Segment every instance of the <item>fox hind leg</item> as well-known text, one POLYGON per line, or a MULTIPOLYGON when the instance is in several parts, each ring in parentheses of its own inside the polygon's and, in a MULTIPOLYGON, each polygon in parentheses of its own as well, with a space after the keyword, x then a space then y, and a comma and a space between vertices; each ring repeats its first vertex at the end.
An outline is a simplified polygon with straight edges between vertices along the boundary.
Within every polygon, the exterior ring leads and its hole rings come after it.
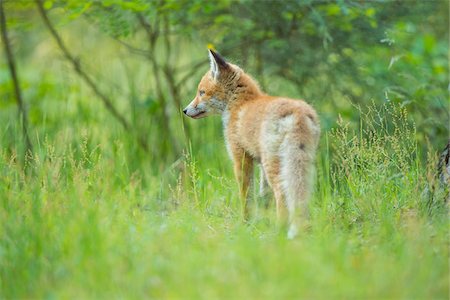
POLYGON ((267 159, 263 159, 262 164, 269 186, 272 188, 276 203, 277 220, 280 224, 284 224, 286 220, 286 213, 287 215, 286 208, 282 188, 280 174, 280 160, 277 158, 269 158, 271 159, 265 158, 267 159))
POLYGON ((260 167, 260 173, 259 190, 259 196, 263 198, 266 192, 266 177, 264 171, 264 169, 261 164, 260 167))

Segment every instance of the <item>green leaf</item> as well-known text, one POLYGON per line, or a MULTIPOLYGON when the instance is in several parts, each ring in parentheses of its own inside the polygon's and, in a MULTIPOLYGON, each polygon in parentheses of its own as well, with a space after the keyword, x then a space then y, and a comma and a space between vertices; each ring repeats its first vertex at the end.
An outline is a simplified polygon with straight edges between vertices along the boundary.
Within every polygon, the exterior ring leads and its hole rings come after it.
POLYGON ((45 9, 48 10, 52 8, 53 6, 53 2, 51 1, 45 1, 43 6, 44 6, 45 9))

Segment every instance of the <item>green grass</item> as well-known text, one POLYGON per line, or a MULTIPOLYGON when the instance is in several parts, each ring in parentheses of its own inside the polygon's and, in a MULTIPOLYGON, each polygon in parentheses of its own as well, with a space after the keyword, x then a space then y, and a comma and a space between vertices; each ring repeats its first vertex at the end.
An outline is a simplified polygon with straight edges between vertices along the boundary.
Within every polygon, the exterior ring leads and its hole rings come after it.
MULTIPOLYGON (((146 171, 147 164, 133 170, 130 166, 131 157, 126 145, 118 139, 107 142, 110 137, 103 132, 89 131, 76 143, 71 135, 63 132, 55 132, 62 139, 38 144, 34 155, 26 160, 25 169, 14 152, 3 148, 0 153, 0 298, 101 298, 116 297, 256 299, 315 298, 391 298, 448 299, 448 226, 446 209, 438 206, 431 212, 425 208, 420 193, 425 184, 424 167, 415 151, 414 128, 401 125, 366 137, 355 137, 343 124, 330 134, 324 133, 318 164, 318 182, 315 195, 310 205, 311 214, 309 224, 295 241, 288 241, 284 230, 276 227, 273 205, 266 209, 258 197, 252 203, 252 218, 249 224, 241 223, 236 191, 223 145, 215 146, 221 136, 214 138, 218 120, 212 120, 204 130, 203 137, 211 138, 211 142, 193 142, 190 152, 162 172, 146 171)), ((361 131, 374 125, 367 115, 361 131)))

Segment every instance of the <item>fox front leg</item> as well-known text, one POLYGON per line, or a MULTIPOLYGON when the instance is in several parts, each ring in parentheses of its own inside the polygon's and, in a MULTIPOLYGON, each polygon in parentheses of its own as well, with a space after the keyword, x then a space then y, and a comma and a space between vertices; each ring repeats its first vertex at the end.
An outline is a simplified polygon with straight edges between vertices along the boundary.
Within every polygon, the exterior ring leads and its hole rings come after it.
POLYGON ((236 149, 233 153, 234 168, 234 172, 239 188, 240 197, 241 203, 241 210, 244 220, 248 220, 249 215, 248 208, 248 193, 251 180, 253 172, 253 165, 254 163, 252 158, 242 150, 236 149))

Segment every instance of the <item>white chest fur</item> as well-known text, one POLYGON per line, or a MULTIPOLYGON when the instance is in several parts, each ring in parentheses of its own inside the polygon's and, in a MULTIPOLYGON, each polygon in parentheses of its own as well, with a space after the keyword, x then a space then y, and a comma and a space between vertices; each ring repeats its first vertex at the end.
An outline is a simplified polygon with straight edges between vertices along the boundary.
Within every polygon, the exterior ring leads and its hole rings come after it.
POLYGON ((229 155, 231 159, 232 157, 231 147, 228 139, 228 128, 230 117, 230 113, 228 110, 224 110, 222 114, 222 119, 223 129, 226 147, 229 155))

